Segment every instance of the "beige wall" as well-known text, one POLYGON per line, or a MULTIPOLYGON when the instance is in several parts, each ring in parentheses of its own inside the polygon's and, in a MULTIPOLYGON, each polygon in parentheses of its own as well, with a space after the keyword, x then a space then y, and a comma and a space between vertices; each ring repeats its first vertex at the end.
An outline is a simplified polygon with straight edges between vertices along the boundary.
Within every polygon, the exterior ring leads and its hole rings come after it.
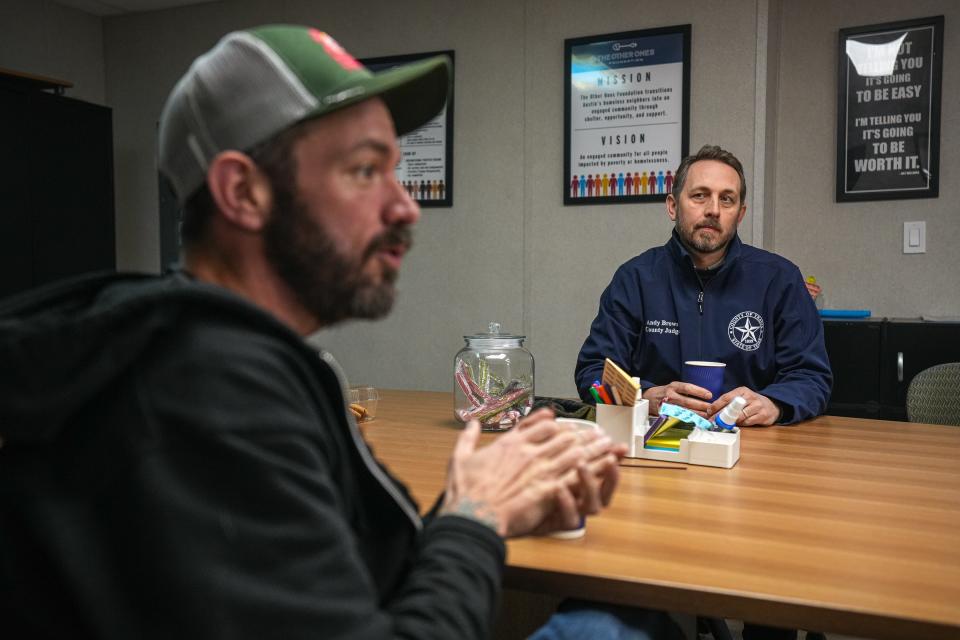
MULTIPOLYGON (((617 265, 646 248, 663 243, 671 229, 661 205, 562 206, 563 86, 563 38, 685 23, 692 23, 691 149, 711 141, 732 149, 744 162, 752 189, 756 159, 762 156, 763 207, 751 203, 740 233, 748 243, 762 230, 764 242, 819 277, 833 306, 870 307, 880 315, 960 314, 959 256, 949 249, 960 240, 955 180, 957 124, 958 39, 950 28, 960 15, 956 2, 921 0, 903 8, 893 1, 782 2, 778 0, 678 1, 660 6, 655 17, 635 2, 611 0, 597 7, 571 0, 397 1, 236 0, 102 20, 103 60, 88 61, 80 78, 95 78, 105 70, 105 98, 114 109, 118 258, 121 268, 157 271, 158 249, 155 126, 166 94, 193 57, 210 47, 225 31, 271 21, 307 22, 327 29, 358 57, 456 49, 454 208, 425 210, 414 249, 401 276, 399 305, 388 320, 356 323, 322 333, 315 339, 337 353, 352 380, 387 387, 449 390, 453 357, 466 334, 483 329, 490 320, 499 320, 506 329, 525 332, 536 359, 538 394, 573 395, 572 366, 603 289, 617 265), (841 205, 833 202, 835 142, 837 28, 940 13, 947 14, 941 164, 943 178, 940 199, 841 205), (908 257, 900 253, 903 220, 927 220, 928 254, 908 257), (754 128, 760 114, 766 122, 759 132, 754 128)), ((24 69, 53 76, 68 57, 50 43, 53 32, 66 31, 88 51, 99 46, 101 20, 26 0, 13 3, 28 13, 36 3, 46 12, 29 14, 39 23, 24 69)), ((16 48, 0 39, 0 67, 16 48)))
MULTIPOLYGON (((692 23, 692 52, 690 145, 691 151, 710 141, 735 151, 749 175, 753 169, 755 34, 755 1, 704 3, 691 0, 660 4, 654 16, 633 2, 605 2, 601 13, 590 3, 566 3, 561 11, 549 0, 527 3, 527 43, 524 165, 525 169, 524 206, 526 237, 526 328, 536 360, 538 392, 551 395, 575 395, 573 369, 579 349, 588 332, 601 293, 618 265, 649 247, 664 244, 672 229, 662 204, 586 206, 562 206, 563 129, 563 42, 565 38, 686 23, 692 23)), ((751 213, 741 226, 746 241, 750 242, 751 213)))
POLYGON ((559 395, 573 395, 572 367, 602 290, 617 265, 648 246, 663 243, 670 229, 661 205, 586 207, 562 207, 563 38, 689 22, 693 24, 692 114, 691 145, 712 141, 731 147, 752 169, 755 37, 755 0, 742 0, 705 7, 693 0, 672 3, 650 18, 632 1, 607 2, 603 12, 572 2, 498 0, 484 3, 436 2, 371 3, 365 12, 354 2, 229 2, 105 20, 109 99, 116 110, 118 174, 117 184, 119 261, 122 266, 153 270, 157 260, 156 195, 154 149, 155 124, 166 92, 194 55, 209 47, 224 31, 265 21, 303 21, 323 26, 359 57, 444 49, 456 49, 454 208, 426 210, 400 283, 401 299, 391 317, 379 323, 356 323, 321 334, 316 341, 334 348, 352 380, 392 387, 450 389, 452 362, 465 334, 481 330, 493 319, 511 331, 524 332, 537 361, 538 392, 559 395), (728 66, 741 70, 724 83, 713 82, 728 66))
POLYGON ((812 2, 784 2, 783 13, 778 139, 774 249, 798 263, 804 271, 815 274, 825 289, 827 306, 842 308, 870 308, 876 316, 915 317, 919 315, 960 316, 960 188, 957 171, 960 160, 960 71, 960 33, 960 3, 940 0, 916 0, 907 4, 890 0, 819 0, 812 2), (857 203, 834 203, 837 90, 838 30, 842 28, 932 16, 945 15, 939 198, 857 203), (906 255, 902 254, 903 221, 926 220, 927 253, 906 255))
POLYGON ((226 30, 272 21, 302 22, 322 26, 357 56, 376 56, 446 49, 456 50, 455 159, 455 208, 424 210, 415 245, 400 280, 400 302, 387 320, 375 323, 355 323, 318 337, 341 359, 351 379, 381 386, 436 389, 451 388, 453 356, 463 343, 462 335, 482 329, 493 317, 517 332, 523 328, 524 216, 524 4, 505 0, 484 3, 446 2, 373 3, 365 10, 362 3, 339 0, 320 4, 310 1, 217 3, 104 21, 109 91, 117 128, 117 198, 120 265, 155 271, 157 262, 155 127, 166 94, 193 57, 210 47, 226 30))
POLYGON ((68 92, 68 96, 100 104, 105 104, 104 59, 101 19, 77 10, 61 6, 50 0, 3 0, 0 4, 0 67, 21 72, 69 81, 75 85, 68 92))

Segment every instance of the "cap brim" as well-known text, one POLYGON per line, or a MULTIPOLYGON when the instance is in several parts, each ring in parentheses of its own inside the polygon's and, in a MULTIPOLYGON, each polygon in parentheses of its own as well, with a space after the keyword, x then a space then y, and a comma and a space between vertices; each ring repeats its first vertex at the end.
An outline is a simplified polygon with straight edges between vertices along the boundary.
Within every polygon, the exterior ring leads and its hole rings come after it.
POLYGON ((371 78, 362 83, 363 90, 333 106, 311 114, 307 119, 317 117, 373 97, 381 97, 391 114, 398 136, 418 129, 440 113, 446 103, 450 90, 451 63, 447 56, 441 55, 372 74, 371 78))
POLYGON ((398 136, 418 129, 440 113, 447 101, 450 91, 451 62, 447 56, 439 56, 382 72, 375 75, 375 81, 382 89, 378 92, 391 112, 398 136))

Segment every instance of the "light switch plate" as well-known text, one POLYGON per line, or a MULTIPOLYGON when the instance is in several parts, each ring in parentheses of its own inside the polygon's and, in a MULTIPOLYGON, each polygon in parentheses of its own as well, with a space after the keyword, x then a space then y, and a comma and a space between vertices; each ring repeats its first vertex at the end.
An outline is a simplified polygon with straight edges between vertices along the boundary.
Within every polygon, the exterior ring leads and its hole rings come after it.
POLYGON ((925 221, 914 221, 910 222, 904 222, 903 233, 903 254, 914 253, 925 253, 926 249, 926 240, 925 221))

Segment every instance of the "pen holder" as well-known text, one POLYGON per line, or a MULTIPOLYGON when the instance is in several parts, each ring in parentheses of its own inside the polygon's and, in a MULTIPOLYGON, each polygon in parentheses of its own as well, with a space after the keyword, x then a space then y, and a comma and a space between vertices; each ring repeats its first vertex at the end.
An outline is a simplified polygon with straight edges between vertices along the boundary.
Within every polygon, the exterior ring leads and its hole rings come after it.
POLYGON ((596 422, 615 443, 626 443, 628 447, 627 457, 639 457, 636 449, 638 438, 642 450, 643 437, 648 425, 648 400, 641 400, 632 406, 597 404, 596 409, 596 422))

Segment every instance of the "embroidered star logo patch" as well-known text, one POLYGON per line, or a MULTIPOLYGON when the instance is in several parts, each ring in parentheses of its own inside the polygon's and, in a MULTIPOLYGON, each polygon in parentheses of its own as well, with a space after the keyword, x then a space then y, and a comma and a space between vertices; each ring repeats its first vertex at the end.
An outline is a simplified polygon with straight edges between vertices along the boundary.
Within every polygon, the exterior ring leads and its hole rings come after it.
POLYGON ((728 326, 728 336, 732 343, 738 348, 745 351, 753 351, 759 348, 763 338, 764 326, 762 316, 752 311, 744 311, 734 316, 728 326))

